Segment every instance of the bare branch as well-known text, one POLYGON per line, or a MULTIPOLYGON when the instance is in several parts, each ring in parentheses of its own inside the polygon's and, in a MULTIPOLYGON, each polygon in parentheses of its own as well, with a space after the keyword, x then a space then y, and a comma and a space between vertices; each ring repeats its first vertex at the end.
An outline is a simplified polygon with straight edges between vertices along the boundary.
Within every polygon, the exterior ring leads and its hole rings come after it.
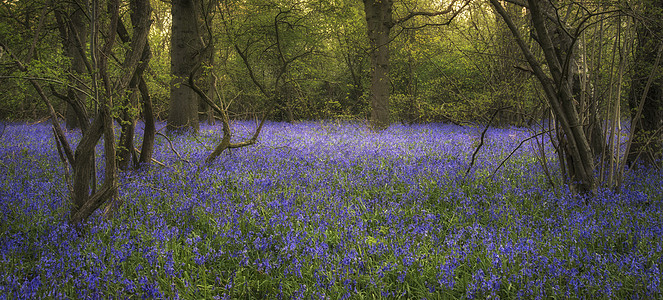
POLYGON ((212 161, 226 149, 238 148, 255 144, 268 114, 273 108, 275 103, 273 100, 269 109, 264 113, 262 118, 252 137, 249 139, 239 143, 231 143, 232 132, 230 128, 228 115, 225 107, 221 108, 209 98, 210 97, 198 87, 193 79, 199 67, 199 65, 192 70, 189 77, 188 86, 195 92, 211 107, 222 116, 222 127, 223 133, 222 140, 211 154, 207 157, 206 162, 209 163, 212 161))
POLYGON ((180 160, 185 162, 189 164, 191 164, 192 163, 188 160, 183 158, 175 148, 170 138, 167 136, 159 132, 156 132, 156 134, 166 139, 169 144, 171 151, 176 154, 176 155, 180 160))
MULTIPOLYGON (((92 95, 84 90, 75 86, 53 78, 40 77, 30 76, 8 76, 0 75, 0 79, 24 79, 30 81, 34 80, 35 81, 43 81, 48 82, 55 83, 71 88, 84 94, 87 96, 92 97, 92 95)), ((56 96, 56 97, 61 98, 60 96, 65 96, 56 92, 52 94, 56 96)), ((71 100, 68 100, 62 99, 69 102, 71 100)))
POLYGON ((497 172, 512 156, 524 143, 532 139, 537 138, 537 137, 552 131, 553 130, 547 130, 549 131, 544 131, 536 134, 525 139, 520 142, 517 147, 513 149, 509 155, 503 160, 501 162, 498 166, 492 173, 490 176, 492 179, 497 172))
POLYGON ((468 175, 475 162, 476 156, 481 148, 483 146, 484 142, 485 135, 492 122, 498 113, 503 110, 506 109, 510 108, 510 106, 508 107, 503 107, 496 110, 492 115, 481 134, 480 141, 479 145, 477 147, 473 153, 470 164, 469 165, 465 173, 464 179, 468 175))
MULTIPOLYGON (((458 0, 453 0, 447 7, 446 9, 440 11, 428 12, 424 12, 420 11, 416 12, 411 12, 407 15, 404 17, 394 21, 392 25, 398 25, 403 23, 415 17, 420 16, 433 17, 442 15, 447 14, 454 11, 453 7, 457 1, 458 0)), ((464 7, 471 1, 467 0, 463 6, 464 7)))

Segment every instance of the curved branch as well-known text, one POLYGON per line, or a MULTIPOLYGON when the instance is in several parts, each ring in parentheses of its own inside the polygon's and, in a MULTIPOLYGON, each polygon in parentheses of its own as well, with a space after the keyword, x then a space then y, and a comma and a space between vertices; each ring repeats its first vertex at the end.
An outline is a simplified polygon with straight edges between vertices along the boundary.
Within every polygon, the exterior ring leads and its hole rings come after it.
POLYGON ((222 128, 223 132, 222 141, 216 146, 214 150, 206 159, 206 163, 210 163, 224 151, 223 150, 243 147, 255 144, 269 112, 275 105, 270 106, 267 112, 264 113, 259 124, 251 138, 238 143, 231 143, 232 132, 230 128, 228 115, 225 107, 220 107, 210 99, 211 98, 195 84, 194 77, 200 66, 195 66, 189 76, 188 83, 187 85, 207 103, 214 110, 222 116, 222 128))
POLYGON ((401 24, 415 17, 420 16, 433 17, 442 15, 447 14, 454 11, 454 17, 466 6, 468 5, 470 1, 465 1, 465 4, 457 11, 455 13, 453 7, 458 0, 453 0, 447 7, 447 8, 441 11, 425 12, 410 12, 408 15, 393 22, 392 26, 401 24))
MULTIPOLYGON (((27 79, 33 86, 38 93, 40 97, 47 107, 50 115, 53 129, 54 129, 59 140, 62 144, 63 149, 70 164, 74 167, 75 158, 74 154, 69 143, 66 138, 63 130, 59 123, 55 110, 50 101, 39 84, 36 79, 27 79)), ((0 41, 0 48, 7 52, 14 61, 19 69, 23 72, 27 72, 28 69, 13 52, 11 52, 9 47, 2 42, 4 41, 0 41)))
POLYGON ((475 150, 472 156, 470 164, 467 169, 464 177, 467 177, 471 169, 474 165, 476 157, 481 147, 483 146, 484 142, 485 135, 492 122, 498 113, 503 110, 511 107, 503 107, 498 109, 492 114, 492 115, 481 134, 480 141, 480 143, 475 150))
POLYGON ((186 159, 183 158, 180 154, 175 148, 170 138, 169 138, 165 135, 159 132, 156 132, 156 134, 166 139, 171 149, 181 161, 183 161, 189 164, 191 164, 191 162, 186 159))
POLYGON ((524 143, 539 136, 547 133, 553 130, 547 130, 549 131, 544 131, 536 134, 525 139, 520 142, 517 147, 513 149, 509 155, 503 160, 493 172, 490 176, 492 179, 497 172, 512 156, 524 143))

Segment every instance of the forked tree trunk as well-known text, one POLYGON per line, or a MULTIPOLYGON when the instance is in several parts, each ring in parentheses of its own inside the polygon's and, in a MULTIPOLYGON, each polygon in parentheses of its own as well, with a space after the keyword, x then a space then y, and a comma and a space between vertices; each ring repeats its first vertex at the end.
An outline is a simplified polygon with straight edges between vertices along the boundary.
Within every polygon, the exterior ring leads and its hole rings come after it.
MULTIPOLYGON (((117 199, 118 179, 117 173, 115 135, 111 111, 113 107, 113 97, 122 94, 129 80, 135 73, 142 49, 132 46, 133 53, 127 53, 119 79, 112 82, 108 69, 108 58, 113 56, 113 51, 119 20, 119 0, 108 1, 108 18, 101 17, 99 13, 100 8, 99 1, 93 0, 90 4, 91 9, 90 20, 92 37, 90 41, 92 50, 89 68, 95 95, 99 104, 99 109, 89 127, 84 131, 80 141, 73 152, 63 132, 52 104, 35 79, 28 79, 35 89, 47 107, 51 117, 58 147, 62 147, 64 156, 73 170, 72 206, 70 211, 69 222, 73 224, 79 224, 88 218, 103 204, 117 199), (104 139, 105 169, 104 181, 100 188, 96 189, 94 159, 94 150, 103 135, 104 139), (105 42, 102 48, 98 45, 97 38, 102 19, 110 21, 103 34, 105 42), (97 87, 103 83, 103 90, 97 87)), ((0 46, 7 51, 22 72, 29 72, 28 68, 0 41, 0 46)), ((136 4, 140 5, 149 4, 149 0, 132 0, 132 8, 136 4)))
POLYGON ((84 135, 75 150, 75 163, 72 167, 73 171, 73 183, 72 200, 73 206, 70 217, 71 219, 88 200, 90 193, 90 188, 91 184, 90 180, 91 176, 90 172, 95 172, 94 168, 92 168, 92 159, 94 155, 94 149, 96 146, 103 133, 103 124, 99 115, 93 121, 90 127, 84 135))
MULTIPOLYGON (((73 167, 74 171, 74 188, 72 196, 73 204, 70 215, 70 223, 75 224, 81 223, 94 213, 105 202, 111 202, 118 197, 117 184, 117 172, 115 142, 115 137, 111 109, 113 105, 113 94, 110 77, 108 71, 108 62, 115 40, 119 19, 119 0, 115 0, 108 3, 108 13, 111 20, 105 33, 106 37, 105 42, 98 56, 93 56, 93 67, 102 81, 104 88, 104 93, 100 100, 99 110, 90 128, 83 136, 76 149, 76 162, 73 167), (87 165, 93 158, 94 150, 102 135, 104 139, 105 169, 104 180, 100 189, 90 193, 89 172, 94 170, 87 165)), ((98 28, 100 18, 94 12, 91 18, 91 28, 98 28)), ((92 1, 92 10, 96 11, 98 7, 98 1, 92 1)), ((93 52, 97 48, 93 37, 93 52)))
POLYGON ((538 80, 541 84, 554 114, 562 130, 561 140, 559 144, 561 149, 566 153, 566 167, 569 177, 571 187, 582 194, 591 195, 596 194, 597 186, 594 176, 595 169, 593 154, 583 127, 576 107, 572 89, 572 82, 573 74, 570 67, 571 63, 562 59, 574 56, 565 54, 574 50, 570 47, 554 43, 551 31, 546 25, 544 13, 538 0, 528 0, 532 21, 538 42, 544 55, 550 74, 546 74, 538 61, 525 42, 518 29, 498 0, 489 0, 497 12, 504 19, 538 80))

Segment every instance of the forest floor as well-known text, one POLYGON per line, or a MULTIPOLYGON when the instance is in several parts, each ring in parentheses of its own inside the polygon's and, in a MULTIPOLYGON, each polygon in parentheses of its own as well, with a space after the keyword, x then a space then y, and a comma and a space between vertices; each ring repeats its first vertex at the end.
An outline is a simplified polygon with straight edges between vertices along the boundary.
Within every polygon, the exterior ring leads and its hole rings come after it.
MULTIPOLYGON (((59 159, 49 124, 7 124, 0 143, 0 298, 169 298, 195 299, 252 298, 417 298, 662 298, 663 256, 663 173, 642 168, 629 174, 620 194, 602 188, 594 199, 581 199, 570 194, 560 181, 555 152, 545 139, 543 150, 551 177, 547 177, 534 139, 525 143, 498 169, 503 160, 535 131, 523 128, 489 129, 472 168, 467 171, 484 128, 437 124, 406 126, 395 125, 380 133, 372 133, 363 124, 331 122, 306 122, 294 124, 267 123, 256 145, 229 151, 209 165, 203 161, 221 137, 221 126, 202 125, 198 136, 171 136, 178 158, 163 137, 158 136, 154 158, 166 165, 121 173, 119 192, 123 205, 111 220, 94 215, 80 232, 67 225, 69 192, 64 165, 59 159)), ((249 135, 253 122, 234 122, 237 137, 249 135)), ((74 131, 68 135, 74 141, 81 135, 74 131)))

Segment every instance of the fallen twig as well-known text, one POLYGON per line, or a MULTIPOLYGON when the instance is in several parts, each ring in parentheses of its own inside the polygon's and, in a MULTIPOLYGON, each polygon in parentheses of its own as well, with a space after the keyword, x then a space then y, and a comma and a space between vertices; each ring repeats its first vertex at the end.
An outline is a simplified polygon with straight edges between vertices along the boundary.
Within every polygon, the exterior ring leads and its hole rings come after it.
POLYGON ((528 141, 546 133, 550 132, 552 130, 548 130, 548 131, 541 132, 533 136, 531 136, 526 139, 522 140, 516 148, 503 160, 493 172, 490 176, 492 178, 497 172, 510 158, 524 143, 528 141))
MULTIPOLYGON (((159 165, 160 166, 165 167, 167 166, 163 163, 153 158, 151 158, 151 161, 159 165)), ((138 156, 140 156, 141 152, 140 150, 135 147, 134 146, 134 151, 138 153, 138 156)))
POLYGON ((167 140, 169 144, 170 148, 176 155, 180 160, 185 162, 189 164, 191 164, 192 163, 188 160, 183 158, 175 148, 170 138, 163 134, 159 132, 156 132, 157 135, 161 136, 167 140))
POLYGON ((480 141, 480 143, 475 150, 472 156, 470 164, 467 169, 465 173, 464 177, 465 179, 468 175, 475 162, 476 156, 483 145, 484 143, 484 138, 487 131, 498 112, 505 109, 510 108, 510 106, 508 107, 503 107, 496 110, 492 115, 481 134, 480 141))

